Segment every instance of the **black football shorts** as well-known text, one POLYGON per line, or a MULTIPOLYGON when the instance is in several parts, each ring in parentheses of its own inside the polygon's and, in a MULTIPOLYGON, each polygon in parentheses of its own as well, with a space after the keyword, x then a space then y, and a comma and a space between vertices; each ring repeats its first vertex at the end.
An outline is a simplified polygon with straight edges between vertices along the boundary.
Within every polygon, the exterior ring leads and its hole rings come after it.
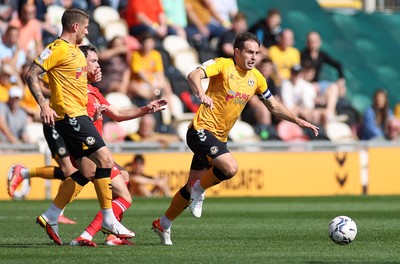
POLYGON ((226 142, 222 142, 218 139, 210 132, 207 130, 202 129, 196 130, 192 127, 190 127, 187 132, 186 138, 187 144, 194 154, 192 162, 191 169, 198 170, 211 167, 210 166, 209 162, 222 154, 229 153, 226 142))
POLYGON ((104 141, 95 127, 91 119, 86 115, 74 117, 70 117, 66 115, 64 119, 55 122, 55 127, 58 132, 63 138, 67 148, 70 154, 75 160, 80 158, 89 156, 96 151, 106 145, 104 141))
POLYGON ((69 153, 66 147, 65 143, 63 139, 54 127, 53 127, 45 125, 43 127, 43 132, 48 145, 51 152, 52 157, 55 158, 61 158, 69 156, 69 153))

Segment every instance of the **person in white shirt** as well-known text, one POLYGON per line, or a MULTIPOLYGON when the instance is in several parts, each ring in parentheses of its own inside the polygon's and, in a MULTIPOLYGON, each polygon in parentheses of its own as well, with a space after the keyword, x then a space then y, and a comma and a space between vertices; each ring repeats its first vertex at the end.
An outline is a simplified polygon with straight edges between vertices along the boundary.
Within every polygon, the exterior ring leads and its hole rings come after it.
POLYGON ((307 81, 302 78, 302 69, 301 65, 297 64, 292 67, 291 70, 290 79, 282 81, 281 92, 282 102, 287 108, 298 116, 310 121, 314 119, 313 113, 315 109, 315 104, 316 92, 314 87, 311 83, 307 81))

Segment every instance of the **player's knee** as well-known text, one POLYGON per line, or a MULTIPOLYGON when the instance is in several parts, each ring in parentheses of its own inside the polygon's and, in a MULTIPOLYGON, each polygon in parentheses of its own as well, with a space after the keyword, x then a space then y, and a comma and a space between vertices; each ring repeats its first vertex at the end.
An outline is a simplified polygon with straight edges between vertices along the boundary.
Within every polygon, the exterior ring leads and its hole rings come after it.
POLYGON ((229 179, 235 176, 238 170, 238 166, 237 163, 231 163, 227 165, 220 171, 225 175, 225 176, 228 180, 229 179))
POLYGON ((105 157, 103 161, 102 160, 102 164, 104 164, 104 167, 108 168, 112 168, 114 165, 114 161, 112 157, 110 155, 109 157, 105 157))
POLYGON ((126 192, 121 193, 119 197, 123 198, 124 200, 130 204, 132 203, 132 197, 127 189, 126 192))
POLYGON ((215 177, 219 179, 221 181, 223 181, 228 180, 234 176, 234 174, 230 174, 222 171, 215 167, 213 169, 213 173, 215 177))

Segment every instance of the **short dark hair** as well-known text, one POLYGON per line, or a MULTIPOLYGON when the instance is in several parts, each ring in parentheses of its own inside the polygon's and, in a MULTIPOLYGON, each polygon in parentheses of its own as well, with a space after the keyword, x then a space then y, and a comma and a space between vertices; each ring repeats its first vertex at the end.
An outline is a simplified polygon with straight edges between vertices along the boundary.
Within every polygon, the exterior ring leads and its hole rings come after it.
POLYGON ((247 18, 245 14, 241 12, 238 12, 233 18, 233 22, 245 20, 247 20, 247 18))
POLYGON ((91 51, 97 53, 97 49, 94 45, 88 44, 86 45, 81 45, 79 46, 80 50, 84 53, 85 57, 85 59, 88 55, 89 51, 91 51))
POLYGON ((140 42, 142 45, 144 41, 148 39, 152 39, 155 40, 155 37, 148 31, 147 31, 143 33, 138 37, 139 42, 140 42))
POLYGON ((273 64, 273 62, 271 58, 267 57, 263 57, 260 62, 259 65, 268 64, 269 63, 273 64))
POLYGON ((281 13, 279 9, 275 8, 272 8, 268 10, 267 13, 267 17, 270 17, 274 15, 281 15, 281 13))
POLYGON ((61 19, 62 27, 64 28, 68 28, 72 26, 73 24, 77 23, 81 24, 85 22, 85 20, 89 20, 89 15, 83 10, 76 8, 70 8, 66 10, 65 10, 63 14, 61 19))
POLYGON ((255 34, 254 34, 250 32, 242 32, 244 33, 240 33, 235 39, 234 45, 234 49, 239 49, 240 51, 243 50, 244 46, 244 43, 249 40, 253 40, 253 41, 257 42, 257 43, 260 48, 260 41, 255 34))
POLYGON ((134 156, 133 162, 136 163, 144 163, 144 159, 143 155, 139 154, 138 154, 134 156))

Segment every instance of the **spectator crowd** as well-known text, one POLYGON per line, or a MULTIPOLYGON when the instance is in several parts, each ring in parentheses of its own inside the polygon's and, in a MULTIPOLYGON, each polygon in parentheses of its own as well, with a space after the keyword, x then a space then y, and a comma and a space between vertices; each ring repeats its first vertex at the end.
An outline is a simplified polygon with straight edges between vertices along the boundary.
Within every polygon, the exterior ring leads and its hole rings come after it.
MULTIPOLYGON (((214 57, 233 57, 233 41, 238 34, 249 31, 257 35, 262 44, 256 67, 266 79, 270 90, 287 108, 298 116, 321 127, 320 137, 316 138, 304 131, 299 131, 291 125, 272 116, 256 97, 251 98, 242 114, 241 120, 251 125, 258 140, 306 141, 311 140, 338 140, 331 137, 330 124, 339 122, 348 126, 351 140, 395 140, 399 138, 400 125, 395 112, 390 109, 387 93, 382 87, 378 87, 372 99, 372 105, 361 114, 350 104, 346 94, 346 78, 343 64, 323 49, 323 41, 319 32, 308 32, 303 50, 295 47, 296 31, 284 27, 280 10, 274 8, 267 10, 264 17, 252 25, 248 25, 246 15, 239 10, 236 0, 47 0, 2 0, 0 4, 0 143, 28 143, 32 141, 26 130, 27 123, 40 122, 39 109, 22 78, 29 64, 42 52, 44 47, 58 37, 60 30, 60 14, 55 11, 73 7, 86 10, 91 16, 87 41, 98 47, 103 79, 97 85, 104 96, 113 95, 138 107, 146 105, 149 101, 162 97, 169 101, 166 111, 142 118, 135 131, 128 130, 119 136, 106 138, 107 142, 126 141, 157 141, 166 147, 171 143, 186 140, 178 132, 179 123, 190 120, 200 103, 190 89, 185 78, 186 74, 202 63, 214 57), (324 66, 331 67, 337 72, 337 80, 323 80, 321 73, 324 66), (173 45, 167 45, 168 39, 173 39, 173 45)), ((122 125, 115 130, 119 132, 125 129, 122 125)))

